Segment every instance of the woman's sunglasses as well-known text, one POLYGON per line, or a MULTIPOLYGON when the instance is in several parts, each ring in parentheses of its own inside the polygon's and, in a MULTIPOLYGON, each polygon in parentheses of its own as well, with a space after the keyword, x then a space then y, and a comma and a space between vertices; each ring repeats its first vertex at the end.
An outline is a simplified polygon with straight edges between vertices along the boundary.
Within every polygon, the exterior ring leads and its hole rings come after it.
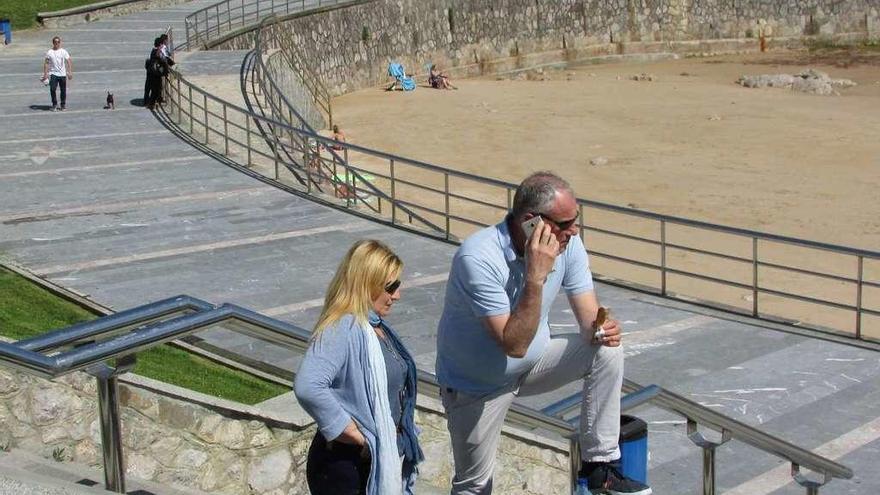
POLYGON ((384 290, 387 294, 392 295, 398 290, 402 282, 399 279, 394 281, 387 284, 384 288, 384 290))

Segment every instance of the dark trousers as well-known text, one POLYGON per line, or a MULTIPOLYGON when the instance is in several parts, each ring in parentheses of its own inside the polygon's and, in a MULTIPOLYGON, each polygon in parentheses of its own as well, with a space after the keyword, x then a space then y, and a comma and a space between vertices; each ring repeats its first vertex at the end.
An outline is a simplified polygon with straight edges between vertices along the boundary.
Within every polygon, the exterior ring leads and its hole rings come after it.
POLYGON ((147 78, 147 85, 149 88, 149 93, 144 105, 151 106, 160 101, 162 97, 162 91, 163 77, 160 75, 149 75, 147 78))
POLYGON ((50 75, 50 84, 49 86, 51 99, 53 107, 58 107, 58 101, 56 95, 56 88, 60 88, 60 98, 62 107, 66 107, 66 84, 67 78, 54 75, 50 75))
POLYGON ((151 88, 151 77, 148 70, 146 74, 144 93, 143 102, 145 106, 150 100, 151 88))
POLYGON ((311 495, 360 495, 366 493, 366 487, 371 468, 371 461, 369 457, 362 459, 360 447, 338 442, 326 442, 323 436, 319 431, 315 436, 309 450, 307 461, 307 482, 311 495))

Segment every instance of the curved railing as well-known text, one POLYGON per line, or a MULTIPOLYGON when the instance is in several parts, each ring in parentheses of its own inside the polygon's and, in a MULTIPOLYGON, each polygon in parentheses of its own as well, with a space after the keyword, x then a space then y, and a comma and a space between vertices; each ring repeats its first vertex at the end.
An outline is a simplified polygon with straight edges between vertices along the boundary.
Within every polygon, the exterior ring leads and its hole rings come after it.
POLYGON ((178 48, 183 49, 189 49, 208 46, 215 40, 234 31, 256 25, 265 17, 274 14, 287 14, 347 3, 352 3, 360 0, 224 0, 187 15, 185 19, 186 35, 186 41, 178 48))
MULTIPOLYGON (((331 148, 340 144, 333 140, 319 135, 306 125, 292 126, 284 122, 263 116, 213 95, 185 79, 180 73, 172 69, 164 80, 166 99, 160 107, 169 124, 212 152, 221 154, 233 162, 237 168, 295 194, 307 195, 322 203, 379 221, 390 223, 413 232, 445 239, 443 228, 375 186, 358 170, 346 165, 347 160, 331 148), (332 194, 321 194, 312 187, 319 180, 331 185, 332 194), (328 149, 329 157, 315 151, 307 143, 314 143, 320 149, 328 149), (293 174, 292 169, 309 178, 302 187, 301 176, 293 174), (293 159, 298 154, 304 157, 301 161, 293 159)), ((277 107, 284 97, 274 92, 269 98, 277 107)), ((291 110, 288 120, 299 122, 300 117, 291 110)), ((257 56, 254 66, 259 67, 260 60, 257 56)))

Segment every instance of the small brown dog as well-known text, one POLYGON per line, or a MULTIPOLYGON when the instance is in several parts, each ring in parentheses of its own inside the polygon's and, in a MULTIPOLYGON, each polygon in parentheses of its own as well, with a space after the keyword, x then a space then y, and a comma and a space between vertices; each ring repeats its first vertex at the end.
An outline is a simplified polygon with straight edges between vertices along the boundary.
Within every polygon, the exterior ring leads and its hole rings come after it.
POLYGON ((115 109, 115 102, 113 94, 110 92, 107 93, 105 109, 115 109))

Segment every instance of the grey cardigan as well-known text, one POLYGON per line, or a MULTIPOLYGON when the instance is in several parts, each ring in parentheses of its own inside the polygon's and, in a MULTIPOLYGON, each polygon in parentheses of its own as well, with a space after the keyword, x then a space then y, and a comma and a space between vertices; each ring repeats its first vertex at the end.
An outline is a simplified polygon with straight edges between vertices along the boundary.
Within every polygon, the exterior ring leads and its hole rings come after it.
MULTIPOLYGON (((351 420, 355 421, 366 440, 372 454, 376 450, 376 426, 371 413, 367 384, 368 355, 366 337, 353 315, 346 315, 334 324, 324 329, 308 348, 294 382, 294 391, 301 405, 317 423, 318 429, 327 441, 335 440, 344 430, 351 420)), ((402 478, 405 493, 412 493, 412 486, 415 480, 415 466, 404 463, 402 478)), ((368 495, 378 495, 376 483, 371 474, 367 489, 368 495)), ((377 456, 373 455, 371 473, 376 473, 377 456)))

